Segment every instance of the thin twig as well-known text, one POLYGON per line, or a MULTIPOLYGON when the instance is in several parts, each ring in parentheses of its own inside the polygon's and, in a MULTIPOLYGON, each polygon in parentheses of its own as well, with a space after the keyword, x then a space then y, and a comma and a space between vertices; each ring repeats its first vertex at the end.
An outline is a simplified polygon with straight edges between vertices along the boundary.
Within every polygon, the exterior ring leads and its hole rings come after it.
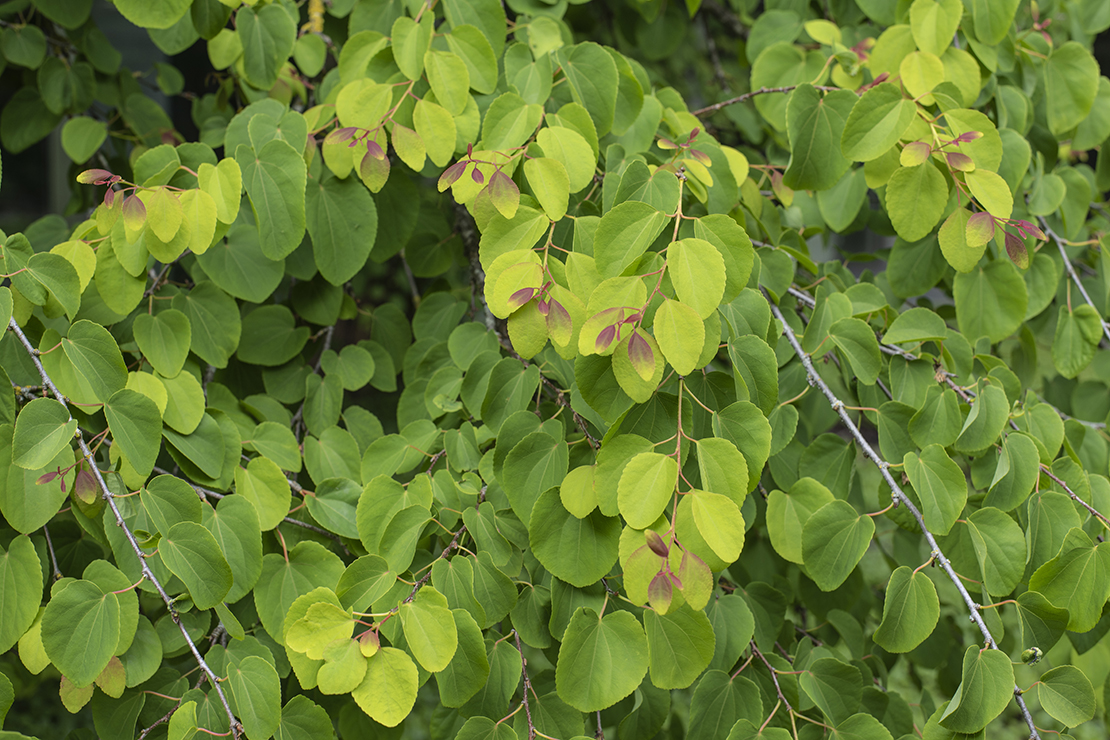
POLYGON ((44 523, 43 530, 52 566, 54 578, 56 580, 61 580, 63 575, 59 568, 55 552, 47 526, 44 523))
MULTIPOLYGON (((462 525, 453 535, 452 539, 441 552, 437 559, 445 558, 453 551, 459 547, 459 542, 462 536, 466 531, 466 526, 462 525)), ((410 593, 401 603, 411 603, 415 598, 418 592, 428 581, 431 577, 432 569, 429 567, 425 575, 414 584, 410 593)))
MULTIPOLYGON (((699 117, 708 114, 714 113, 728 106, 742 102, 759 95, 773 93, 785 93, 793 91, 799 85, 791 85, 780 87, 762 87, 727 100, 693 111, 692 114, 699 117)), ((822 86, 814 86, 815 89, 828 92, 840 90, 842 88, 822 86)))
POLYGON ((179 702, 164 715, 143 730, 138 736, 138 740, 144 740, 156 728, 170 720, 180 704, 180 700, 179 702))
POLYGON ((750 643, 750 648, 754 654, 762 661, 769 671, 779 699, 789 712, 793 713, 794 711, 791 705, 784 695, 777 679, 776 670, 767 660, 757 647, 753 639, 750 643))
POLYGON ((528 740, 535 740, 536 734, 536 730, 531 716, 528 698, 528 693, 531 689, 531 685, 526 666, 527 662, 523 652, 519 634, 515 628, 512 631, 518 651, 521 657, 523 686, 523 698, 522 703, 525 710, 526 718, 528 726, 528 740))
POLYGON ((399 254, 404 270, 410 290, 412 295, 414 307, 419 307, 421 300, 420 292, 416 282, 415 276, 409 264, 405 255, 405 251, 402 247, 399 254))
MULTIPOLYGON (((1063 239, 1052 231, 1043 217, 1038 217, 1041 228, 1047 236, 1055 242, 1061 255, 1066 269, 1072 281, 1088 304, 1095 309, 1099 317, 1100 325, 1106 340, 1110 340, 1110 323, 1100 317, 1102 312, 1096 308, 1093 301, 1083 285, 1070 260, 1064 248, 1063 239)), ((1100 341, 1100 346, 1106 346, 1105 341, 1100 341)))
MULTIPOLYGON (((816 386, 827 399, 868 459, 876 465, 891 491, 892 500, 898 505, 904 505, 916 520, 930 547, 933 554, 959 592, 970 613, 970 619, 977 625, 990 649, 1000 649, 979 612, 978 606, 967 591, 960 578, 928 529, 920 512, 890 473, 890 466, 871 446, 848 414, 842 401, 838 399, 816 370, 777 306, 764 291, 772 313, 783 325, 783 334, 791 345, 807 373, 810 384, 816 386)), ((1030 730, 1030 740, 1041 740, 1027 707, 1020 693, 1020 688, 1014 685, 1015 699, 1030 730)))
MULTIPOLYGON (((212 682, 229 719, 231 731, 235 739, 241 737, 242 727, 236 719, 217 676, 201 655, 181 619, 174 605, 174 599, 169 596, 147 563, 142 550, 130 529, 126 524, 112 493, 95 462, 94 456, 83 436, 77 434, 77 440, 83 456, 88 463, 102 493, 102 497, 107 502, 115 517, 117 525, 121 528, 132 547, 143 575, 157 590, 199 666, 212 682)), ((24 346, 41 377, 45 385, 59 402, 68 410, 67 401, 54 384, 39 359, 38 353, 13 318, 9 320, 9 326, 24 346)))

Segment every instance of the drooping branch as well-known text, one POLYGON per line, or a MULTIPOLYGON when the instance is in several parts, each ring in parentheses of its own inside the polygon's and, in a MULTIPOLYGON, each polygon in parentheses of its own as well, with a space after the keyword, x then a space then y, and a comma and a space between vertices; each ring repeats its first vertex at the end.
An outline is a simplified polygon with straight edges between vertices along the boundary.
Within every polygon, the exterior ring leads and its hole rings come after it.
POLYGON ((1056 244, 1070 278, 1084 299, 1099 315, 1100 326, 1105 337, 1105 341, 1100 341, 1100 346, 1106 347, 1106 341, 1110 341, 1110 323, 1101 317, 1102 312, 1098 310, 1082 283, 1069 258, 1064 247, 1064 240, 1049 227, 1043 217, 1037 217, 1043 232, 1056 244))
MULTIPOLYGON (((826 398, 865 455, 878 469, 891 491, 891 496, 896 505, 904 505, 917 522, 930 547, 932 554, 948 576, 960 594, 970 614, 970 619, 977 625, 990 649, 999 649, 997 643, 979 612, 978 606, 971 597, 957 574, 926 525, 921 513, 905 493, 890 472, 890 465, 875 451, 846 411, 844 403, 838 399, 815 369, 809 356, 803 349, 775 303, 764 293, 772 313, 783 324, 783 333, 805 369, 810 385, 817 387, 826 398)), ((1020 688, 1014 685, 1015 699, 1030 730, 1030 739, 1040 740, 1039 734, 1021 694, 1020 688)))
MULTIPOLYGON (((1074 501, 1082 506, 1108 529, 1110 529, 1110 518, 1104 515, 1081 497, 1064 481, 1054 474, 1049 466, 1039 462, 1039 470, 1061 487, 1066 494, 1074 501)), ((975 392, 962 387, 954 381, 952 374, 942 370, 938 370, 937 376, 965 402, 972 403, 976 395, 975 392)), ((900 357, 911 362, 920 359, 916 355, 894 346, 880 343, 880 350, 887 354, 900 357)), ((812 309, 817 304, 812 297, 792 286, 787 292, 812 309)), ((1074 421, 1097 430, 1106 429, 1106 423, 1087 422, 1075 418, 1074 421)), ((1073 419, 1049 404, 1045 403, 1064 419, 1073 419)), ((1013 430, 1020 431, 1018 426, 1011 418, 1008 423, 1013 430)))
MULTIPOLYGON (((174 599, 169 596, 160 582, 147 564, 143 552, 134 535, 126 523, 116 503, 114 494, 110 490, 95 461, 94 454, 78 430, 77 439, 82 455, 89 466, 104 499, 111 509, 118 525, 123 531, 137 558, 143 575, 156 589, 199 666, 212 683, 228 717, 233 737, 238 738, 242 736, 242 727, 236 719, 217 676, 200 653, 182 621, 174 605, 174 599)), ((9 327, 23 345, 47 388, 59 403, 69 411, 67 400, 57 388, 39 359, 39 352, 30 342, 13 317, 9 322, 9 327)))

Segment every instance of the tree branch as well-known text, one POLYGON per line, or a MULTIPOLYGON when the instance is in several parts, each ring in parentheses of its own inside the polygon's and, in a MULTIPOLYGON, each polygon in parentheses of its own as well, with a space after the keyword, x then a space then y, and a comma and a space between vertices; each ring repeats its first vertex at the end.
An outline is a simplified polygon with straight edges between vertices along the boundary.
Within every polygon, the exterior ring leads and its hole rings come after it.
MULTIPOLYGON (((217 676, 201 655, 174 607, 174 599, 167 594, 162 585, 147 564, 143 552, 134 535, 126 524, 115 501, 115 497, 108 486, 95 462, 94 456, 83 436, 78 432, 77 438, 80 449, 96 480, 102 496, 113 512, 117 525, 121 528, 129 542, 137 558, 143 575, 157 590, 199 666, 211 681, 228 716, 233 737, 237 738, 241 737, 242 727, 236 719, 217 676)), ((47 373, 38 356, 37 352, 13 317, 9 322, 9 327, 22 343, 40 375, 44 384, 68 412, 68 404, 47 373)))
MULTIPOLYGON (((851 434, 865 455, 879 470, 881 475, 890 488, 892 498, 896 505, 904 505, 916 520, 928 543, 933 554, 959 592, 970 613, 970 618, 977 626, 991 649, 1000 649, 979 612, 978 606, 970 596, 960 578, 928 529, 920 512, 904 492, 889 471, 890 465, 878 455, 864 437, 845 409, 844 403, 838 399, 816 370, 787 323, 778 307, 764 291, 772 313, 783 324, 783 334, 791 345, 806 371, 809 382, 820 390, 851 434)), ((1030 730, 1030 739, 1041 740, 1018 686, 1014 685, 1015 699, 1030 730)))
MULTIPOLYGON (((785 93, 793 91, 799 85, 790 85, 792 86, 775 87, 771 88, 763 87, 700 109, 691 112, 693 115, 699 117, 716 112, 724 108, 734 104, 740 103, 759 95, 771 93, 785 93)), ((827 92, 840 90, 842 88, 823 86, 815 86, 815 89, 827 92)))
POLYGON ((1072 281, 1088 304, 1095 309, 1100 318, 1100 325, 1106 339, 1098 344, 1103 347, 1107 346, 1105 341, 1110 339, 1110 324, 1101 317, 1102 313, 1095 305, 1082 283, 1071 262, 1064 248, 1063 240, 1056 233, 1052 231, 1043 217, 1038 217, 1038 221, 1045 234, 1056 243, 1066 269, 1072 281))

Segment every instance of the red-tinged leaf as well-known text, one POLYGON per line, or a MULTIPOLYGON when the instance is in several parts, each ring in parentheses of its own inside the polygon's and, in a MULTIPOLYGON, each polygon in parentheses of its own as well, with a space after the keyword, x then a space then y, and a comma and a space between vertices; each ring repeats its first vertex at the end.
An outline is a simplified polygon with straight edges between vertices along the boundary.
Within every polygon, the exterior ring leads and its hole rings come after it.
POLYGON ((59 474, 56 470, 45 474, 39 477, 36 482, 37 485, 42 485, 50 482, 54 480, 59 474))
POLYGON ((971 215, 968 220, 965 229, 965 237, 969 246, 975 247, 979 247, 985 244, 994 236, 995 230, 995 222, 993 217, 987 212, 983 211, 971 215))
POLYGON ((129 196, 123 201, 122 212, 125 224, 129 229, 136 230, 141 229, 146 219, 146 209, 144 203, 134 194, 129 196))
POLYGON ((468 161, 460 161, 447 168, 442 174, 438 181, 437 186, 439 192, 443 192, 449 187, 453 185, 464 173, 469 163, 468 161))
POLYGON ((103 202, 106 208, 110 209, 113 207, 115 200, 115 191, 109 187, 105 192, 103 202))
POLYGON ((653 351, 647 341, 642 337, 638 331, 634 331, 629 341, 628 350, 629 359, 633 368, 641 378, 646 381, 651 379, 655 368, 655 359, 653 351))
POLYGON ((595 351, 599 353, 604 352, 613 342, 617 335, 617 325, 611 325, 604 328, 598 335, 595 344, 595 351))
POLYGON ((1019 218, 1014 224, 1024 238, 1030 234, 1035 236, 1040 240, 1046 240, 1046 236, 1042 230, 1035 224, 1019 218))
POLYGON ((505 218, 510 219, 515 216, 520 197, 520 192, 515 182, 502 171, 498 170, 492 175, 488 187, 491 200, 494 206, 505 218))
POLYGON ((511 309, 516 310, 530 301, 536 292, 536 288, 522 288, 511 295, 507 302, 511 309))
POLYGON ((646 542, 650 549, 657 555, 661 557, 667 557, 669 553, 669 548, 661 536, 653 530, 647 529, 645 533, 646 542))
POLYGON ((678 574, 682 584, 681 589, 684 596, 693 609, 703 608, 712 592, 714 583, 712 572, 706 563, 688 550, 683 556, 678 574))
POLYGON ((357 127, 343 127, 332 131, 325 137, 325 143, 336 143, 351 140, 357 131, 357 127))
POLYGON ((662 136, 657 143, 660 149, 668 150, 679 149, 678 145, 672 141, 662 136))
POLYGON ((547 322, 548 332, 552 342, 561 347, 566 346, 571 341, 573 333, 573 324, 570 314, 559 302, 552 299, 549 304, 549 309, 547 315, 547 322))
POLYGON ((1016 266, 1023 270, 1029 268, 1029 256, 1025 246, 1021 239, 1007 230, 1005 234, 1005 245, 1007 253, 1016 266))
POLYGON ((687 142, 688 145, 692 143, 697 137, 701 131, 700 127, 696 127, 692 129, 688 137, 687 142))
POLYGON ((484 176, 480 170, 476 166, 471 173, 472 180, 476 183, 481 184, 484 182, 484 176))
POLYGON ((640 312, 635 312, 627 317, 621 320, 621 324, 635 323, 639 321, 641 315, 640 312))
POLYGON ((382 146, 372 139, 367 142, 367 154, 374 157, 376 159, 385 159, 386 155, 385 151, 382 146))
POLYGON ((90 169, 82 172, 76 178, 77 182, 84 184, 104 184, 110 180, 113 176, 112 172, 102 169, 90 169))
POLYGON ((681 579, 672 571, 668 571, 667 575, 675 588, 681 590, 683 585, 681 579))
POLYGON ((91 472, 83 467, 77 474, 74 485, 74 493, 80 500, 86 504, 91 504, 96 500, 98 493, 96 482, 91 472))
POLYGON ((365 657, 371 657, 379 651, 380 647, 380 637, 376 630, 371 629, 366 631, 359 639, 360 646, 360 650, 365 657))
POLYGON ((928 143, 919 141, 907 143, 902 152, 900 158, 900 162, 905 166, 916 166, 926 161, 932 153, 932 147, 928 143))
POLYGON ((537 302, 537 308, 540 314, 545 317, 549 315, 550 307, 548 300, 541 300, 537 302))
POLYGON ((473 144, 468 142, 467 147, 467 157, 469 160, 472 156, 473 152, 473 144))
POLYGON ((390 171, 389 159, 385 157, 377 159, 368 152, 362 159, 359 166, 359 176, 372 192, 378 192, 388 179, 390 171))
POLYGON ((707 167, 711 165, 711 159, 703 152, 699 150, 695 149, 691 149, 690 154, 693 158, 701 163, 707 167))
POLYGON ((659 614, 665 614, 670 608, 673 596, 673 587, 667 573, 659 572, 652 579, 649 585, 648 592, 648 600, 650 607, 659 614))
POLYGON ((979 131, 967 131, 962 134, 952 141, 956 143, 965 143, 973 141, 983 137, 983 133, 979 131))
POLYGON ((945 155, 950 168, 958 171, 969 172, 974 170, 975 166, 973 160, 967 155, 957 152, 950 152, 945 155))

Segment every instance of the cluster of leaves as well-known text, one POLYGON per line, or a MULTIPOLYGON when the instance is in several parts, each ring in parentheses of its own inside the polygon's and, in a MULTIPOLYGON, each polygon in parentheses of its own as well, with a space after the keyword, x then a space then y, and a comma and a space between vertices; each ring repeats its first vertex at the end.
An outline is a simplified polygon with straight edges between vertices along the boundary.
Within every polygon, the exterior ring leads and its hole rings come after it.
MULTIPOLYGON (((75 226, 48 219, 4 238, 0 259, 0 405, 0 720, 14 701, 46 688, 105 737, 455 737, 464 740, 548 737, 949 740, 1003 731, 1099 738, 1110 669, 1110 519, 1110 351, 1110 227, 1101 193, 1110 187, 1110 158, 1084 163, 1110 136, 1110 85, 1087 48, 1110 17, 1102 0, 903 0, 572 3, 500 0, 255 0, 116 0, 115 8, 170 54, 205 39, 219 89, 192 98, 199 141, 186 143, 90 17, 92 0, 20 0, 4 5, 0 49, 26 82, 0 114, 0 143, 17 153, 59 128, 73 164, 75 226), (722 85, 717 102, 694 111, 675 87, 684 44, 705 56, 695 70, 722 85), (395 274, 400 291, 373 306, 367 275, 395 274), (734 59, 719 58, 731 32, 743 37, 734 59), (608 21, 611 47, 586 39, 608 21), (864 236, 888 239, 861 253, 864 236)), ((162 64, 153 71, 162 93, 181 93, 181 72, 162 64)))

